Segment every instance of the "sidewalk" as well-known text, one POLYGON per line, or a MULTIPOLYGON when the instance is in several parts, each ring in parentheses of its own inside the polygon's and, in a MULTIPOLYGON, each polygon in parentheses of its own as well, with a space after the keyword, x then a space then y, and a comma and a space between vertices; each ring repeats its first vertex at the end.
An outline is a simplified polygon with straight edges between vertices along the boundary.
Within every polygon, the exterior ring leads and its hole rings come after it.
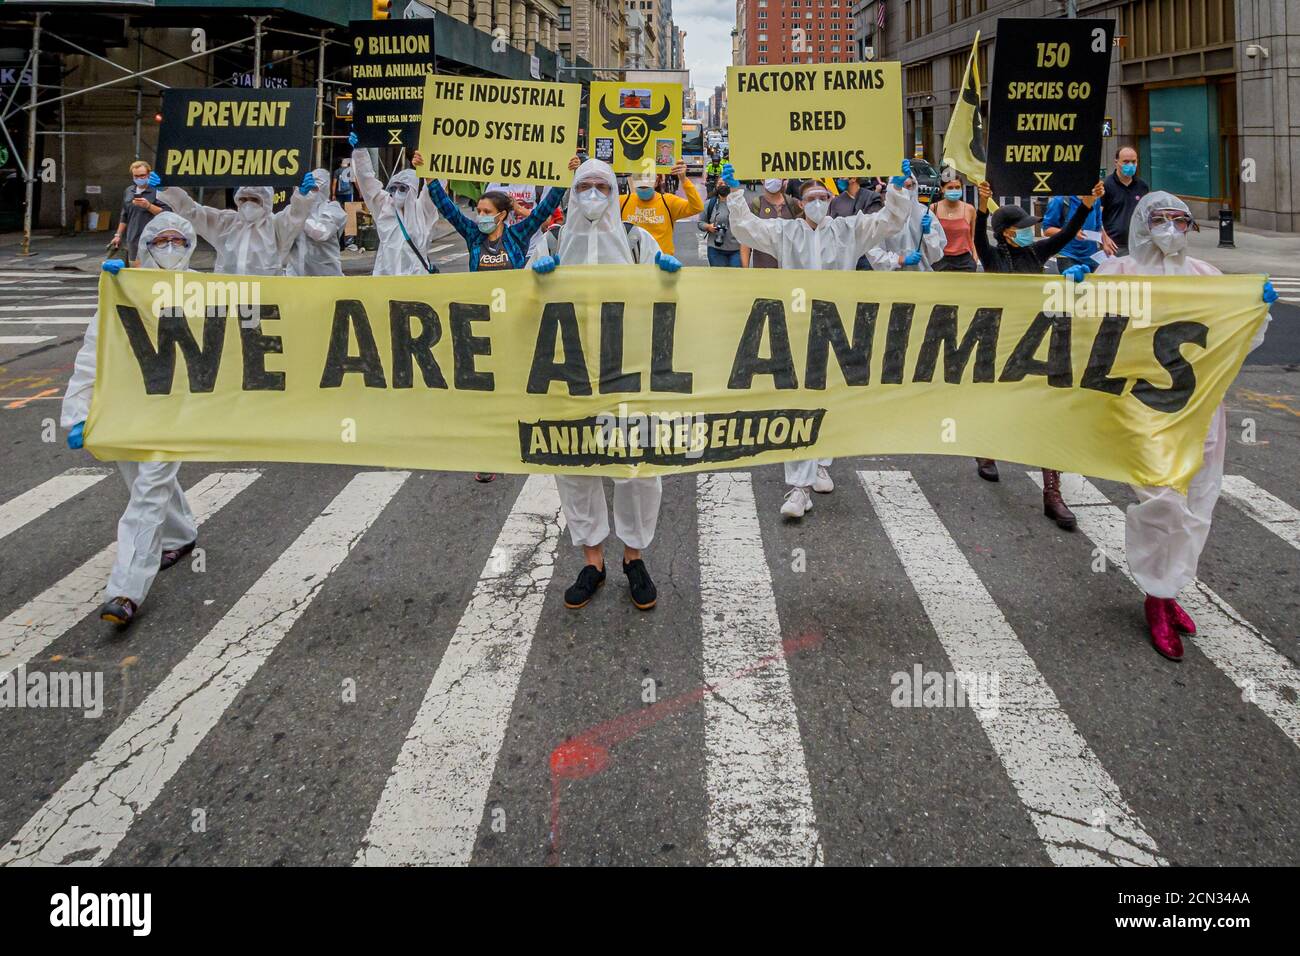
MULTIPOLYGON (((0 270, 27 269, 39 271, 56 270, 90 273, 99 271, 101 264, 108 256, 106 250, 112 232, 99 232, 60 236, 56 230, 43 230, 33 233, 30 256, 21 256, 22 232, 0 233, 0 270)), ((369 275, 373 270, 375 254, 371 251, 358 254, 343 253, 342 267, 345 275, 369 275)), ((198 271, 212 271, 215 259, 214 249, 201 239, 191 262, 191 268, 198 271)), ((443 219, 435 226, 434 241, 441 241, 455 232, 443 219)))

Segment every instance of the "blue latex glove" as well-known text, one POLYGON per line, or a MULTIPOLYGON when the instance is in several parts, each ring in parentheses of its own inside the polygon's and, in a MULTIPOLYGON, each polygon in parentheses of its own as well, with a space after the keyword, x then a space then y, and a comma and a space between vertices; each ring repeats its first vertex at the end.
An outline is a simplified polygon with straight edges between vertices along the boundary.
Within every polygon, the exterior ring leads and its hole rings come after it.
POLYGON ((111 259, 104 261, 101 267, 103 271, 116 276, 126 265, 125 261, 116 259, 111 259))
POLYGON ((740 189, 740 183, 735 179, 734 172, 734 166, 729 163, 723 164, 721 181, 725 184, 734 189, 740 189))
POLYGON ((1062 272, 1062 276, 1073 282, 1081 282, 1092 270, 1085 264, 1077 264, 1068 268, 1062 272))
POLYGON ((537 260, 532 266, 532 270, 537 274, 548 274, 554 271, 560 264, 558 257, 548 255, 537 260))
POLYGON ((921 227, 923 235, 929 235, 931 228, 933 219, 931 213, 927 212, 923 215, 921 222, 921 227))
POLYGON ((910 160, 904 159, 901 166, 902 176, 895 176, 890 179, 890 183, 900 189, 904 188, 907 179, 910 178, 912 170, 910 160))
POLYGON ((1262 298, 1264 303, 1271 304, 1280 297, 1268 279, 1264 285, 1262 298))
POLYGON ((313 174, 309 172, 304 175, 302 182, 298 188, 299 193, 304 196, 308 195, 313 191, 317 189, 318 185, 313 174))
POLYGON ((151 171, 147 180, 149 186, 156 189, 161 188, 162 184, 161 180, 156 171, 151 171))
POLYGON ((665 254, 661 251, 656 253, 655 264, 662 270, 669 273, 677 273, 682 267, 682 263, 674 256, 665 254))
POLYGON ((68 447, 75 450, 83 448, 84 444, 83 434, 84 428, 84 421, 75 424, 68 433, 67 440, 68 447))
POLYGON ((349 133, 348 138, 349 146, 355 149, 358 147, 359 141, 355 131, 349 133))
POLYGON ((921 260, 921 254, 919 250, 914 250, 906 255, 903 261, 903 266, 911 266, 919 264, 921 260))

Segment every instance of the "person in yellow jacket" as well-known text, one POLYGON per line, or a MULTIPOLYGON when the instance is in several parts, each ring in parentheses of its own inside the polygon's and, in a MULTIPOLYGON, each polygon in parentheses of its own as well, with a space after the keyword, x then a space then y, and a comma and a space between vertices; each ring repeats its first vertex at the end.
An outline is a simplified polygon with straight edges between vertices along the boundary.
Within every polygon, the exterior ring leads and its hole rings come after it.
POLYGON ((685 164, 679 164, 672 168, 672 173, 684 187, 685 198, 673 194, 657 192, 657 188, 662 178, 651 173, 631 176, 629 181, 630 193, 620 198, 621 219, 649 231, 666 255, 675 255, 673 228, 677 221, 696 215, 704 210, 704 203, 694 183, 687 177, 685 164))

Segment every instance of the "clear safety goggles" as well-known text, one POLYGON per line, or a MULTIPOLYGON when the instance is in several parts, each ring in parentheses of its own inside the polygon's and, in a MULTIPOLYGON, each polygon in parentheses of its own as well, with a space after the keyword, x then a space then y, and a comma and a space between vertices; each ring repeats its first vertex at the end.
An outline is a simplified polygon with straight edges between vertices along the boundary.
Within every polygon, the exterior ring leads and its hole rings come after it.
POLYGON ((1189 213, 1179 209, 1156 209, 1151 211, 1148 222, 1152 229, 1171 223, 1178 231, 1184 233, 1190 230, 1199 231, 1199 227, 1189 213))
POLYGON ((829 202, 830 196, 829 192, 823 189, 810 189, 803 194, 802 199, 803 203, 820 200, 829 202))
POLYGON ((251 205, 260 208, 262 204, 261 199, 254 197, 242 197, 237 200, 237 205, 243 206, 244 205, 251 205))
POLYGON ((405 196, 409 192, 409 187, 404 184, 392 184, 386 187, 386 191, 390 196, 397 197, 405 196))
POLYGON ((588 179, 575 184, 574 190, 579 193, 588 191, 593 189, 607 196, 611 194, 611 188, 609 183, 603 179, 588 179))
POLYGON ((151 240, 149 244, 150 248, 159 249, 168 247, 177 248, 188 248, 190 244, 189 240, 183 236, 177 235, 172 236, 160 235, 151 240))

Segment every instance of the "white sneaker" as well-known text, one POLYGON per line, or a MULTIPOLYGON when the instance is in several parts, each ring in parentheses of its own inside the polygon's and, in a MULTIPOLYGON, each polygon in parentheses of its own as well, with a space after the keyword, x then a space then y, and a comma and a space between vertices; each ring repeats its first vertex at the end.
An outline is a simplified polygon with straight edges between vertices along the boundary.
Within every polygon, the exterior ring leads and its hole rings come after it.
POLYGON ((826 494, 833 492, 835 486, 833 481, 826 466, 818 465, 816 471, 816 477, 812 486, 812 490, 817 493, 826 494))
POLYGON ((814 504, 807 488, 801 487, 792 487, 786 494, 781 510, 783 516, 789 518, 802 518, 806 512, 812 509, 814 504))

